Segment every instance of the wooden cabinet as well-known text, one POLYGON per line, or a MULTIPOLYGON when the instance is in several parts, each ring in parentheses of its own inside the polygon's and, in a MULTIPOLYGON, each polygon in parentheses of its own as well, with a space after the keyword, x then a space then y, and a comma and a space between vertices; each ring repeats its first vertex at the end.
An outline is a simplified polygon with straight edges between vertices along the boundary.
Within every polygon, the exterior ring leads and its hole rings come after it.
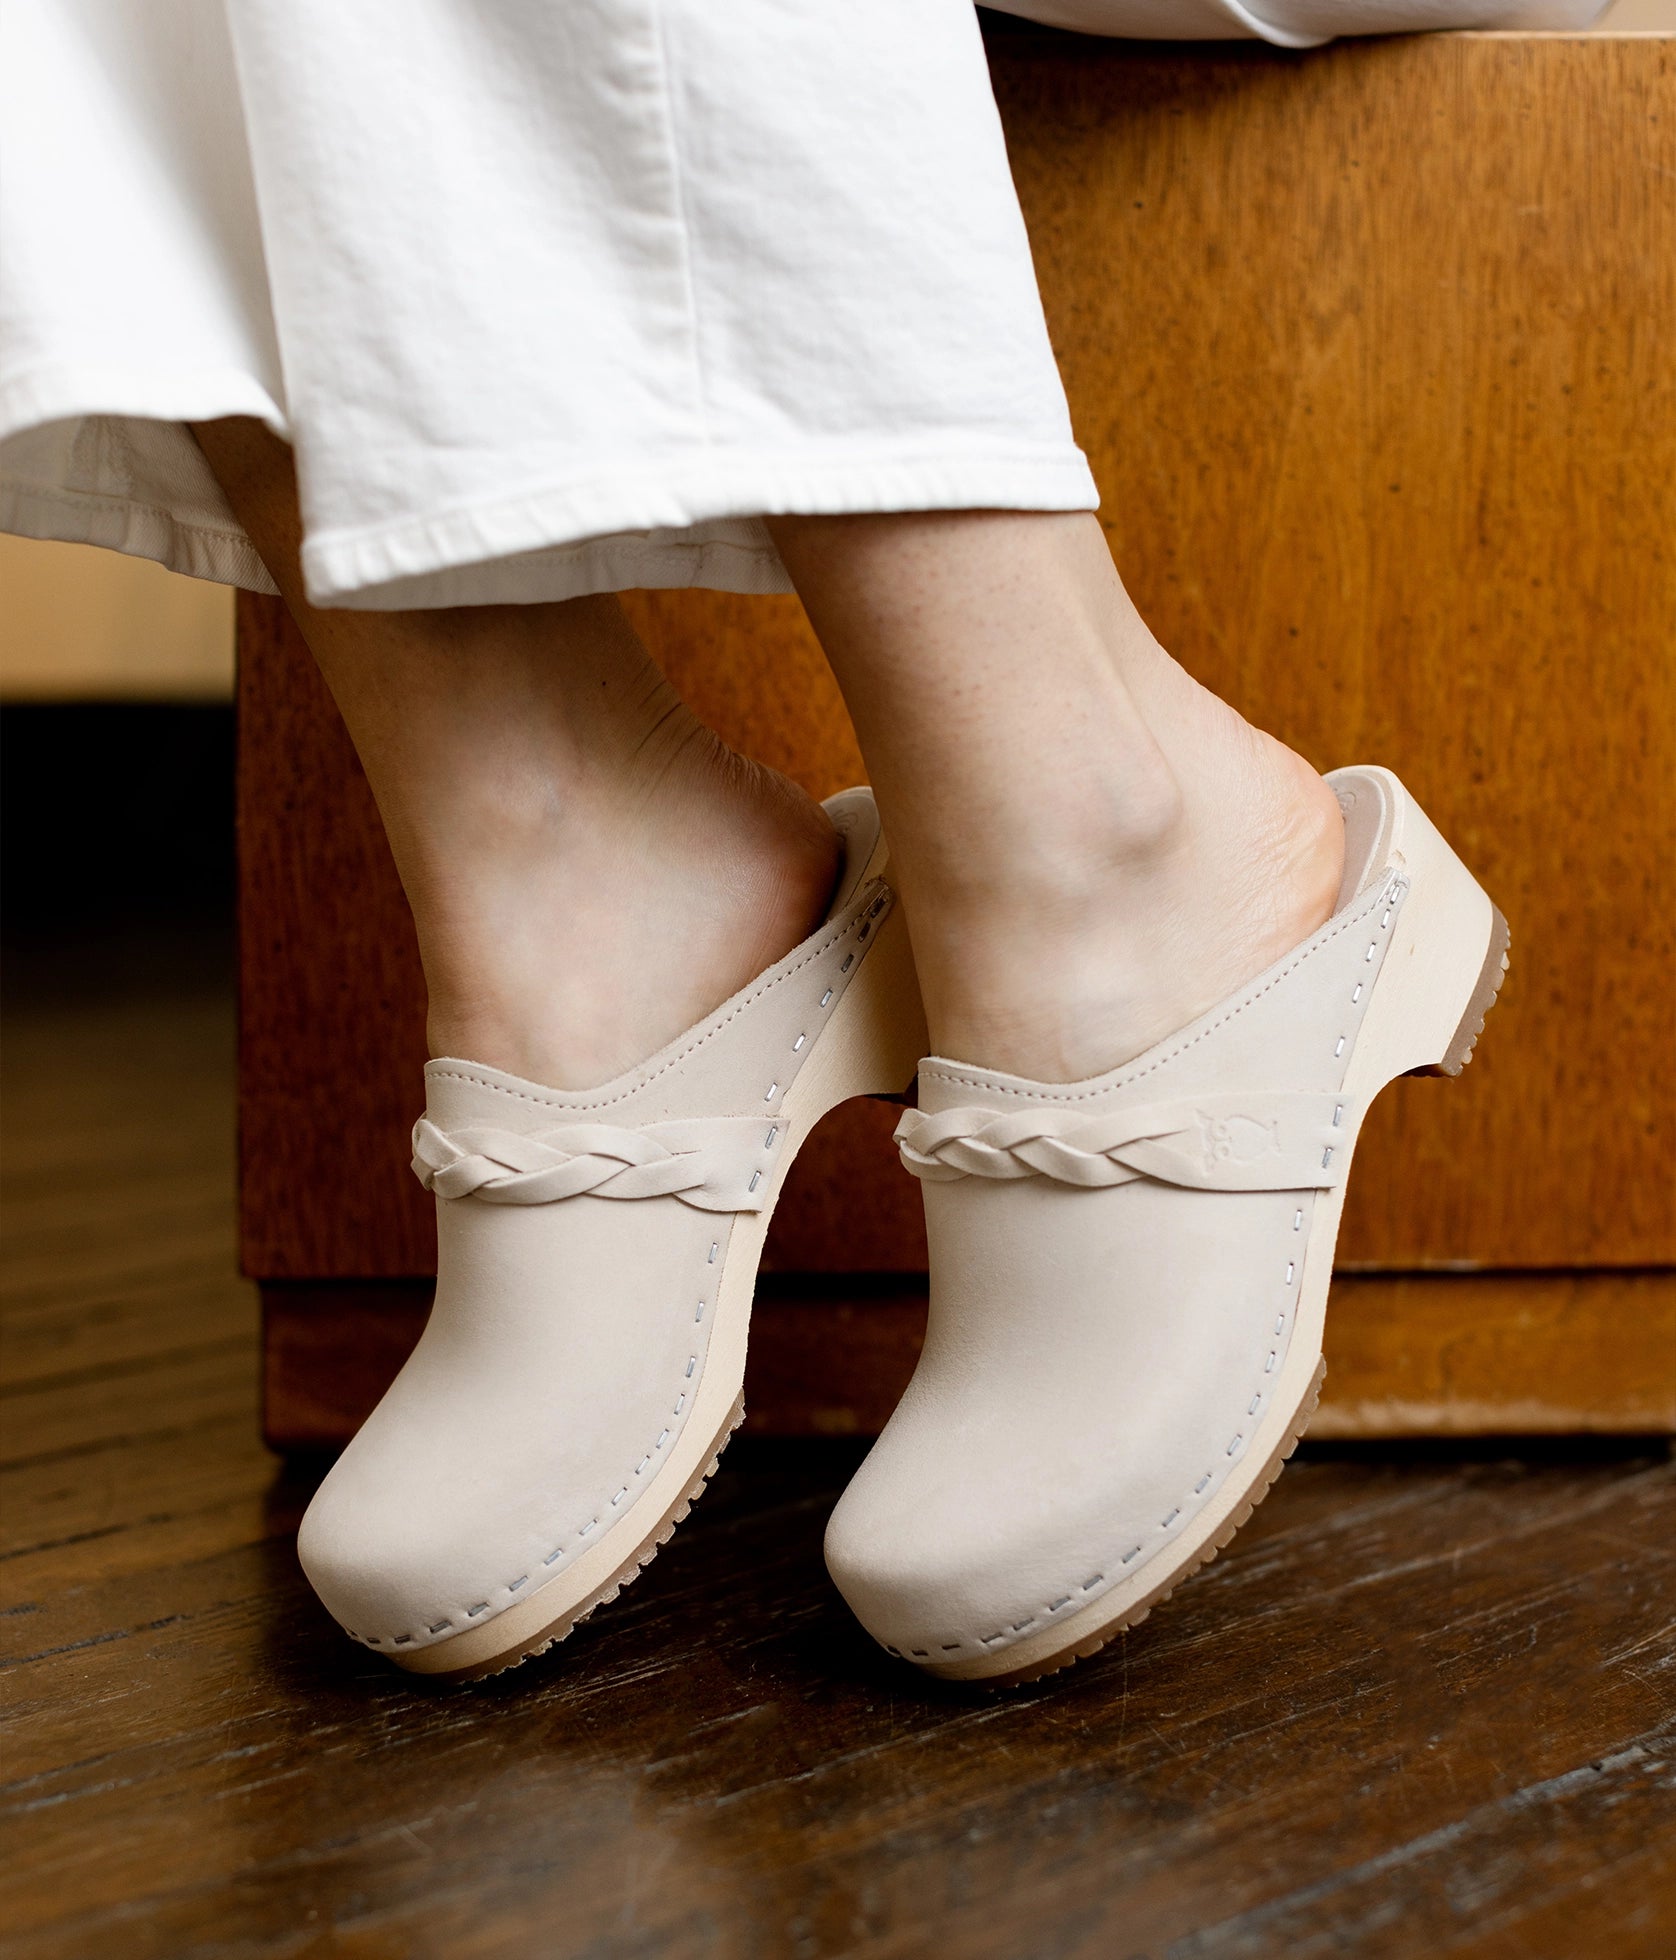
MULTIPOLYGON (((1091 42, 1002 22, 989 30, 995 79, 1055 343, 1117 561, 1148 620, 1195 674, 1322 765, 1376 759, 1401 773, 1497 898, 1513 925, 1513 970, 1472 1067, 1460 1081, 1401 1083, 1369 1120, 1347 1211, 1320 1434, 1668 1427, 1676 1420, 1676 913, 1667 890, 1676 858, 1676 199, 1676 38, 1472 34, 1344 44, 1300 56, 1255 46, 1180 49, 1091 42)), ((325 692, 277 602, 245 597, 240 610, 243 1249, 268 1309, 269 1433, 279 1442, 339 1438, 374 1397, 420 1323, 433 1248, 427 1201, 405 1167, 424 1051, 417 953, 368 794, 325 692)), ((801 1162, 772 1232, 748 1394, 762 1427, 867 1428, 889 1407, 915 1351, 924 1256, 916 1187, 894 1166, 888 1108, 858 1104, 834 1117, 801 1162), (838 1333, 850 1376, 818 1383, 807 1360, 838 1333)), ((864 773, 832 680, 795 601, 698 594, 631 595, 633 615, 684 693, 728 736, 824 794, 864 773)))

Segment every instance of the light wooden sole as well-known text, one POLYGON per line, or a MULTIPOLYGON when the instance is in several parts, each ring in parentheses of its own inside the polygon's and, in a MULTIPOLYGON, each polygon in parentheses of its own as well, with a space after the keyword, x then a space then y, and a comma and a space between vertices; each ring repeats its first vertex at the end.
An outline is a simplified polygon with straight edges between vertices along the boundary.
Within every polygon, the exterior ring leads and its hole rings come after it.
POLYGON ((712 1443, 704 1469, 677 1502, 664 1514, 655 1528, 637 1546, 634 1552, 595 1590, 557 1615, 551 1622, 489 1658, 456 1668, 426 1670, 418 1678, 440 1685, 465 1685, 505 1673, 559 1643, 601 1606, 609 1603, 651 1563, 660 1548, 668 1543, 718 1469, 722 1453, 745 1417, 742 1392, 736 1399, 727 1421, 712 1443))
POLYGON ((1489 950, 1471 999, 1446 1053, 1439 1063, 1421 1066, 1408 1072, 1415 1076, 1457 1077, 1471 1061, 1474 1050, 1509 969, 1510 959, 1510 927, 1499 909, 1492 906, 1492 932, 1489 950))
POLYGON ((1274 1486, 1316 1412, 1326 1371, 1324 1358, 1316 1366, 1307 1395, 1289 1422, 1285 1436, 1252 1481, 1242 1502, 1210 1538, 1200 1543, 1186 1558, 1181 1560, 1140 1599, 1107 1624, 1031 1665, 995 1676, 981 1677, 974 1685, 995 1689, 1024 1685, 1054 1674, 1096 1653, 1116 1637, 1144 1621, 1153 1610, 1225 1549, 1274 1486))

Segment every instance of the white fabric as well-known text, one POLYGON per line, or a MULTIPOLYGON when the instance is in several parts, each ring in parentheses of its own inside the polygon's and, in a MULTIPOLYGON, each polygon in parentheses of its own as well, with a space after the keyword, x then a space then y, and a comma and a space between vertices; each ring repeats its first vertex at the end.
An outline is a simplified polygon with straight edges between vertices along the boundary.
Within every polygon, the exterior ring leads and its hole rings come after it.
POLYGON ((1610 0, 985 0, 986 5, 1045 24, 1107 37, 1182 40, 1262 39, 1284 47, 1313 47, 1334 38, 1439 30, 1572 29, 1586 25, 1601 13, 1610 0))
MULTIPOLYGON (((183 422, 256 415, 297 449, 309 596, 321 603, 387 607, 550 599, 638 585, 786 590, 761 514, 947 507, 1092 508, 1097 493, 1069 429, 969 0, 304 0, 0 0, 0 529, 119 547, 201 576, 272 590, 183 422)), ((1096 33, 1312 41, 1329 34, 1446 25, 1573 24, 1599 10, 1595 0, 1011 0, 1011 10, 1096 33)))
POLYGON ((963 0, 851 0, 818 8, 749 0, 5 0, 0 211, 1 525, 36 535, 90 538, 240 584, 266 583, 180 419, 254 413, 295 444, 306 531, 304 570, 315 601, 387 606, 540 599, 643 584, 785 589, 761 513, 985 506, 1082 509, 1097 503, 1052 360, 973 11, 963 0))

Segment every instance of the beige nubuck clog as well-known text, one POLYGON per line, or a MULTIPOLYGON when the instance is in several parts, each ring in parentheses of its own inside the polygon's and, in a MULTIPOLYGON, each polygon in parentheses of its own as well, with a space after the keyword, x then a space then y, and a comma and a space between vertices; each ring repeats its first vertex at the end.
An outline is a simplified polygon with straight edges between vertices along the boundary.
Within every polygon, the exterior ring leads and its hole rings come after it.
POLYGON ((641 1067, 595 1091, 561 1092, 459 1059, 428 1064, 426 1113, 415 1129, 415 1169, 438 1198, 438 1280, 435 1304, 416 1352, 321 1486, 301 1525, 298 1554, 317 1593, 351 1638, 416 1672, 460 1681, 498 1672, 554 1642, 636 1575, 685 1514, 743 1413, 742 1386, 752 1294, 765 1231, 791 1160, 821 1115, 850 1096, 904 1091, 926 1044, 916 981, 871 793, 859 789, 826 804, 845 845, 845 869, 826 923, 790 955, 641 1067))
POLYGON ((918 1102, 896 1133, 907 1165, 923 1181, 932 1273, 926 1348, 903 1400, 833 1514, 825 1543, 830 1571, 862 1623, 890 1651, 939 1676, 998 1685, 1027 1681, 1093 1652, 1219 1551, 1267 1490, 1313 1412, 1324 1370, 1321 1337, 1347 1170, 1370 1099, 1401 1074, 1460 1072, 1506 969, 1506 923, 1395 776, 1381 768, 1349 768, 1329 777, 1345 814, 1348 868, 1333 918, 1309 940, 1202 1018, 1110 1074, 1071 1085, 1047 1085, 935 1058, 921 1064, 918 1102))

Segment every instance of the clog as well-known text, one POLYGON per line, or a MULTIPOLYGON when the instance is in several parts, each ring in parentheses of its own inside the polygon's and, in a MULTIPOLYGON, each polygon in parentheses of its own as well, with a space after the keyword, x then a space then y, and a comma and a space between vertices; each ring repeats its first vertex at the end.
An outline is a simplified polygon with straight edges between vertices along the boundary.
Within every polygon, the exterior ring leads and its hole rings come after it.
POLYGON ((1323 1373, 1322 1332, 1346 1179, 1370 1100, 1403 1073, 1460 1072, 1507 966, 1503 918, 1391 772, 1359 767, 1329 776, 1345 816, 1348 867, 1334 915, 1317 933, 1200 1019, 1105 1076, 1051 1085, 933 1057, 920 1065, 918 1103, 897 1129, 904 1162, 923 1182, 932 1287, 926 1346, 903 1400, 834 1512, 825 1541, 829 1570, 863 1624, 892 1652, 939 1676, 1000 1684, 1031 1679, 1099 1648, 1223 1547, 1278 1473, 1313 1411, 1323 1373))
POLYGON ((820 1115, 850 1096, 904 1091, 925 1041, 916 980, 870 791, 836 796, 825 806, 844 840, 845 866, 828 918, 809 939, 686 1034, 621 1078, 588 1092, 562 1092, 461 1059, 436 1059, 426 1068, 426 1111, 414 1130, 415 1170, 437 1198, 438 1278, 434 1308, 415 1353, 320 1487, 300 1527, 299 1556, 315 1590, 352 1639, 415 1672, 463 1680, 496 1672, 549 1645, 636 1575, 684 1515, 739 1421, 750 1306, 766 1227, 791 1162, 820 1115))

